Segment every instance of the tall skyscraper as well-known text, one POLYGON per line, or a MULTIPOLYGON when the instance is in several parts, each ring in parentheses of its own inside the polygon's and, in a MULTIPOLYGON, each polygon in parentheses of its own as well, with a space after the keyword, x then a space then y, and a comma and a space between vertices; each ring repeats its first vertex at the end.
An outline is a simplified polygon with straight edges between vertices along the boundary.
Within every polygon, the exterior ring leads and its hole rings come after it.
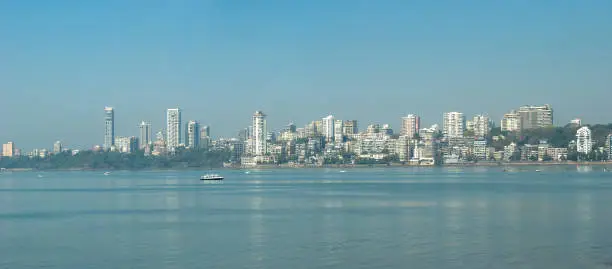
POLYGON ((327 142, 331 142, 334 141, 334 117, 330 115, 322 119, 322 124, 323 134, 327 142))
POLYGON ((148 122, 142 121, 139 126, 140 134, 140 140, 139 138, 140 144, 138 148, 143 149, 149 146, 153 143, 152 133, 151 124, 148 122))
POLYGON ((400 134, 403 136, 408 136, 409 138, 413 138, 418 132, 420 128, 420 117, 416 115, 412 114, 410 114, 402 118, 402 128, 400 134))
POLYGON ((200 127, 198 122, 194 120, 192 120, 188 122, 187 127, 187 137, 186 142, 187 140, 186 146, 192 149, 196 149, 199 148, 200 138, 200 127))
POLYGON ((448 112, 443 114, 443 132, 444 136, 448 138, 452 138, 463 137, 463 132, 465 128, 465 119, 463 113, 457 112, 448 112))
POLYGON ((108 150, 112 149, 111 148, 114 144, 115 133, 114 122, 114 109, 111 107, 105 107, 104 111, 105 113, 105 126, 104 145, 104 149, 108 150))
POLYGON ((266 116, 262 111, 256 111, 253 117, 253 123, 252 140, 253 144, 252 151, 253 155, 258 156, 263 156, 266 154, 267 150, 266 135, 267 137, 266 116))
POLYGON ((577 152, 586 154, 590 153, 590 152, 592 148, 592 142, 591 131, 588 126, 584 126, 577 130, 576 136, 576 140, 577 152))
POLYGON ((530 129, 548 127, 553 125, 553 111, 552 106, 548 105, 536 106, 530 106, 523 106, 519 108, 518 113, 521 118, 521 125, 522 129, 530 129))
POLYGON ((166 140, 167 148, 170 152, 174 152, 179 146, 181 139, 182 135, 181 130, 181 111, 179 108, 167 109, 167 138, 166 140))

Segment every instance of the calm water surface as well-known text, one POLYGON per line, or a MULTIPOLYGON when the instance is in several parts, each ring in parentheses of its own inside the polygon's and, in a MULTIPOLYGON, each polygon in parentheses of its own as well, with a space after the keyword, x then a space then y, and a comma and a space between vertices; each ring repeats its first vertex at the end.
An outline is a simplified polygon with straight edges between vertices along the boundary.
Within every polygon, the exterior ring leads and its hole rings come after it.
POLYGON ((222 171, 227 180, 221 183, 200 182, 198 171, 116 172, 106 176, 99 172, 32 172, 0 174, 0 268, 344 268, 612 268, 612 174, 595 167, 588 169, 572 167, 540 168, 516 168, 508 173, 496 168, 427 168, 367 169, 274 170, 222 171))

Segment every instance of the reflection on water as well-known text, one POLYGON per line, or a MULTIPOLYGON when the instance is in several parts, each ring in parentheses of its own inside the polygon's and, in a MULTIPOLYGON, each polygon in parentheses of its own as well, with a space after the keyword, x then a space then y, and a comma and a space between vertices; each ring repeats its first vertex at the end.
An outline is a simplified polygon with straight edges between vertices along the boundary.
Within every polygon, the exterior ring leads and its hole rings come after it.
POLYGON ((547 167, 537 174, 532 167, 524 167, 525 172, 508 173, 496 168, 468 168, 377 169, 351 169, 349 173, 340 173, 336 170, 261 170, 246 174, 242 171, 225 171, 226 179, 222 184, 207 184, 198 180, 199 172, 118 172, 108 176, 88 172, 46 173, 44 179, 37 178, 35 173, 14 173, 0 177, 0 251, 3 255, 0 268, 35 268, 43 266, 61 268, 197 268, 404 268, 521 268, 605 268, 604 263, 611 260, 612 242, 612 216, 607 205, 612 204, 612 181, 598 172, 583 173, 572 168, 547 167))

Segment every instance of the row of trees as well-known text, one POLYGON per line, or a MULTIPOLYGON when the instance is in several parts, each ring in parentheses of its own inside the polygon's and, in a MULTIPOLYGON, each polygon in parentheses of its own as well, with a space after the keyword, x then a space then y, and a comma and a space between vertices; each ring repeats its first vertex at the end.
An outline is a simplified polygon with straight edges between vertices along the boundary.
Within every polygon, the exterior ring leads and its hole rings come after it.
POLYGON ((152 169, 164 169, 197 167, 208 168, 221 167, 225 161, 229 160, 230 156, 230 152, 226 151, 212 151, 179 149, 175 154, 164 156, 145 156, 143 151, 128 154, 124 153, 103 151, 104 152, 88 151, 83 151, 73 156, 71 153, 67 152, 56 154, 43 158, 36 157, 32 158, 26 156, 0 159, 0 167, 5 168, 27 168, 44 170, 47 169, 98 169, 121 170, 152 169))

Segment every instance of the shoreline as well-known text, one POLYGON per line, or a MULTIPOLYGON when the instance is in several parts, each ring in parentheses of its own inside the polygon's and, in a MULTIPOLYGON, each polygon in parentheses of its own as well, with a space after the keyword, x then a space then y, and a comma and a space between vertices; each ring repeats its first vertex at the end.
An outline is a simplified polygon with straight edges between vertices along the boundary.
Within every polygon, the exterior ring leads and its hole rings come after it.
POLYGON ((288 164, 274 165, 266 164, 254 166, 245 166, 219 167, 215 168, 201 167, 180 168, 158 169, 119 169, 121 170, 107 169, 74 168, 68 169, 46 169, 24 168, 6 168, 4 172, 67 172, 90 171, 94 172, 105 171, 198 171, 221 170, 238 170, 261 169, 265 170, 288 169, 347 169, 380 168, 434 168, 457 167, 495 167, 546 166, 612 166, 612 161, 600 162, 577 162, 569 161, 567 162, 487 162, 463 163, 436 165, 414 165, 397 163, 383 164, 363 164, 325 165, 286 165, 288 164))

